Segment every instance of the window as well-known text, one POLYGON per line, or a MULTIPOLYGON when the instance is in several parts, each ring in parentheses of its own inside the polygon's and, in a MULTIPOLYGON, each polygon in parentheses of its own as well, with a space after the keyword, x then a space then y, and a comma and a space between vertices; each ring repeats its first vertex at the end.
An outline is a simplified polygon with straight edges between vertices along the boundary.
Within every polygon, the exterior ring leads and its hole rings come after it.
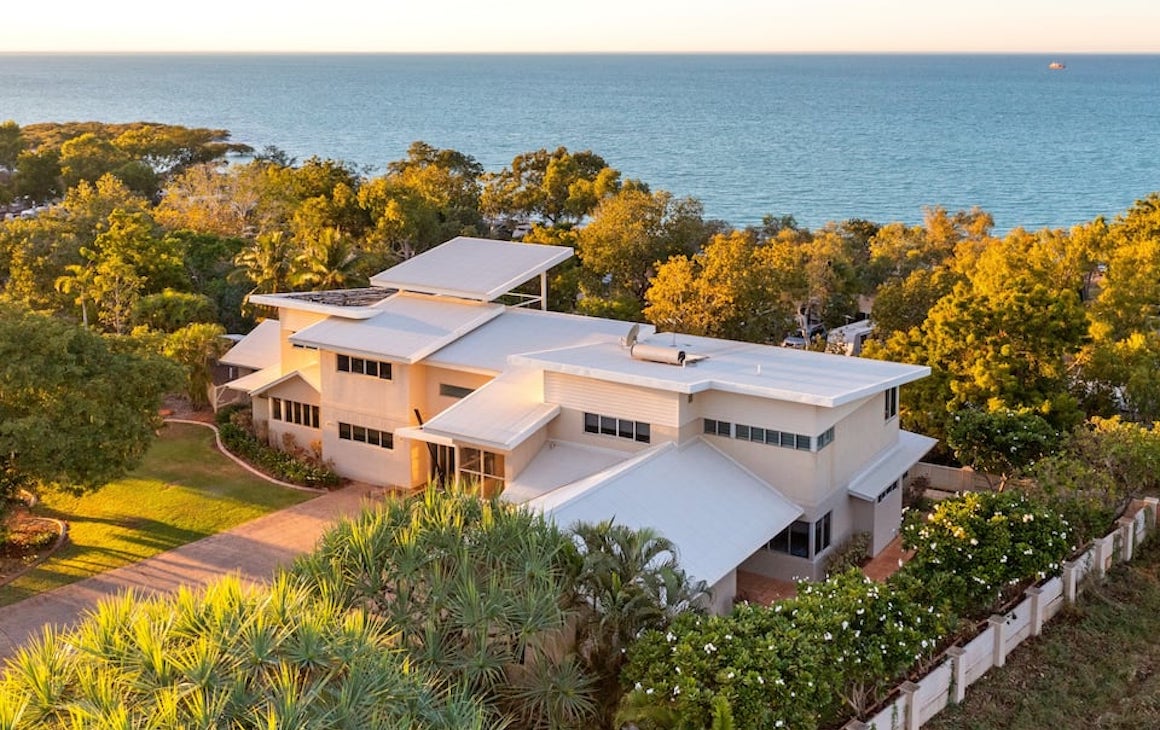
POLYGON ((817 437, 817 450, 820 451, 834 441, 834 428, 831 427, 817 437))
POLYGON ((813 554, 818 554, 830 546, 831 542, 831 517, 832 513, 828 513, 814 524, 814 535, 813 554))
POLYGON ((293 349, 312 350, 318 350, 317 346, 308 345, 297 343, 291 343, 293 349))
POLYGON ((365 375, 389 381, 392 377, 392 367, 391 363, 365 359, 339 354, 337 358, 337 371, 365 375))
POLYGON ((275 398, 271 398, 271 419, 314 428, 318 428, 320 423, 319 412, 319 406, 275 398))
POLYGON ((814 523, 799 520, 794 522, 766 544, 766 549, 771 551, 785 553, 795 557, 812 558, 830 546, 831 542, 831 512, 827 514, 814 523), (813 539, 811 545, 811 535, 813 539))
POLYGON ((728 437, 732 437, 732 424, 728 422, 705 418, 704 421, 704 433, 714 435, 728 437))
POLYGON ((491 496, 498 493, 504 485, 504 455, 469 447, 460 447, 459 452, 460 461, 459 476, 463 480, 479 483, 484 496, 491 496))
POLYGON ((472 393, 474 389, 442 383, 439 384, 439 395, 444 397, 459 398, 463 398, 472 393))
POLYGON ((338 434, 340 439, 354 441, 380 447, 386 449, 393 449, 393 433, 340 422, 338 426, 338 434))
POLYGON ((643 443, 651 443, 651 426, 647 423, 591 413, 584 413, 584 431, 588 433, 615 436, 643 443))
POLYGON ((885 391, 884 396, 885 397, 884 412, 885 420, 889 420, 897 416, 898 410, 898 399, 899 395, 897 386, 885 391))
MULTIPOLYGON (((804 451, 812 450, 814 439, 807 435, 780 431, 744 424, 733 424, 729 422, 706 418, 703 421, 703 430, 705 434, 777 446, 804 451)), ((817 438, 818 450, 833 441, 833 427, 817 438)))
POLYGON ((876 501, 877 503, 881 503, 888 495, 900 488, 901 479, 896 480, 886 487, 886 489, 877 496, 876 501))

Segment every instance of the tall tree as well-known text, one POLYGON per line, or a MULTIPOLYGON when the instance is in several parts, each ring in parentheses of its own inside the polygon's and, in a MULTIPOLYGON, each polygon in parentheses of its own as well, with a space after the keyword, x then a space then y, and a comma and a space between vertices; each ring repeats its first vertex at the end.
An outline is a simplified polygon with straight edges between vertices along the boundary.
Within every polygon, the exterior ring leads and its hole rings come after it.
POLYGON ((164 359, 112 351, 101 337, 76 326, 8 304, 0 303, 0 455, 1 472, 32 487, 53 486, 82 490, 95 489, 135 467, 154 438, 161 396, 177 382, 178 371, 164 359))
POLYGON ((709 230, 702 216, 702 204, 694 198, 676 198, 664 191, 652 193, 636 188, 626 188, 615 195, 603 199, 593 213, 591 222, 582 229, 578 237, 578 253, 585 270, 598 277, 608 276, 612 292, 624 292, 641 304, 650 281, 660 263, 676 255, 690 255, 696 252, 708 237, 709 230))
POLYGON ((603 158, 589 151, 573 153, 561 146, 553 151, 542 149, 516 156, 510 165, 498 173, 487 177, 482 198, 483 212, 494 218, 522 218, 556 225, 577 223, 594 210, 600 200, 620 190, 619 173, 607 165, 603 158))

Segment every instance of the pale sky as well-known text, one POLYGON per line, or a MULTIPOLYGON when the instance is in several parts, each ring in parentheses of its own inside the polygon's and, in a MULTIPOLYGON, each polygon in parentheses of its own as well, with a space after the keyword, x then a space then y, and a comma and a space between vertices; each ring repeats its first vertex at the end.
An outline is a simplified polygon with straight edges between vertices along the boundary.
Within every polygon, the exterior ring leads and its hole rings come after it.
POLYGON ((492 0, 208 0, 177 2, 162 0, 53 0, 44 3, 12 2, 3 11, 5 29, 0 34, 0 51, 79 51, 518 52, 891 52, 1160 53, 1160 0, 764 0, 492 0))

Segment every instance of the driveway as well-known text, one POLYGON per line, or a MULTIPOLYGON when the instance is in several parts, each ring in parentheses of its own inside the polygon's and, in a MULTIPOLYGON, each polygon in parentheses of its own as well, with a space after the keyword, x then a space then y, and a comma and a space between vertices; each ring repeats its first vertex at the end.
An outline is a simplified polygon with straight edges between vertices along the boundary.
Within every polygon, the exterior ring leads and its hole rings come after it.
POLYGON ((95 607, 99 601, 128 589, 146 593, 172 593, 182 586, 200 586, 227 574, 239 574, 243 580, 257 582, 269 580, 277 567, 312 549, 323 532, 340 518, 356 514, 364 504, 382 494, 382 490, 356 484, 259 518, 231 529, 152 557, 138 563, 113 570, 33 597, 0 609, 0 660, 13 656, 17 648, 47 625, 65 626, 74 624, 82 613, 95 607))

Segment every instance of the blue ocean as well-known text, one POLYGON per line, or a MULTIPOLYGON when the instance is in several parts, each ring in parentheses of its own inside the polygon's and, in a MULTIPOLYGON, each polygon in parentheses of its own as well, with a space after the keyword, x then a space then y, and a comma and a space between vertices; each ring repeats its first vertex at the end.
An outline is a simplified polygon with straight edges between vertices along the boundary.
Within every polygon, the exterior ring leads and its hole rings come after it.
POLYGON ((559 145, 596 151, 627 176, 704 202, 707 216, 741 225, 759 221, 764 214, 791 214, 808 227, 853 217, 879 221, 921 221, 923 206, 980 207, 994 213, 997 229, 1059 227, 1120 211, 1160 186, 1160 56, 1079 56, 1057 59, 1031 55, 157 55, 0 55, 0 118, 19 122, 92 120, 124 122, 142 120, 230 129, 234 139, 259 148, 272 144, 301 159, 313 155, 346 160, 374 173, 401 156, 414 139, 472 154, 489 170, 498 170, 520 152, 559 145), (1066 70, 1048 70, 1052 60, 1065 62, 1066 70))

